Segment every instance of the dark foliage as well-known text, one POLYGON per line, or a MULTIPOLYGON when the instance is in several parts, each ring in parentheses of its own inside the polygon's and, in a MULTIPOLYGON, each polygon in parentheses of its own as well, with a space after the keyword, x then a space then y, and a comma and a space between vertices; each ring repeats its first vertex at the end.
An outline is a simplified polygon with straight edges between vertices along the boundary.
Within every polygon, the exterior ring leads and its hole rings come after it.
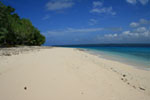
POLYGON ((7 46, 24 45, 41 45, 45 42, 45 38, 41 33, 40 35, 40 31, 36 28, 34 27, 30 21, 31 20, 25 19, 21 19, 15 12, 14 13, 15 9, 9 6, 4 5, 1 1, 0 3, 0 46, 7 46))

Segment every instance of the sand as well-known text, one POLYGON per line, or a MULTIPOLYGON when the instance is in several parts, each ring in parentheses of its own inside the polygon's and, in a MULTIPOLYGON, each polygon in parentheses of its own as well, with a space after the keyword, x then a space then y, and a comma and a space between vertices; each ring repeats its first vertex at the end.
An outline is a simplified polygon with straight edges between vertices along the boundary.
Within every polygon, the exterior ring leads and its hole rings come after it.
POLYGON ((0 56, 0 100, 150 100, 150 71, 142 70, 129 65, 95 56, 81 50, 70 48, 63 48, 56 47, 49 49, 41 49, 37 51, 34 51, 17 55, 5 56, 0 56))

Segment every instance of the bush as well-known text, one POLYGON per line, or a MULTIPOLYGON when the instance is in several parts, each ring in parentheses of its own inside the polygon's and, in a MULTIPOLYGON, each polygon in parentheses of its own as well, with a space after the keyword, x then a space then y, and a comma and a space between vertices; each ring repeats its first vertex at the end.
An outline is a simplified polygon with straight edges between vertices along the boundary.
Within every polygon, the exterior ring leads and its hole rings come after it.
POLYGON ((7 46, 24 45, 41 45, 45 42, 45 38, 41 33, 40 35, 40 31, 36 28, 34 27, 30 21, 31 20, 25 19, 20 19, 20 18, 15 12, 14 14, 15 9, 9 6, 5 6, 1 1, 0 4, 0 46, 7 46))

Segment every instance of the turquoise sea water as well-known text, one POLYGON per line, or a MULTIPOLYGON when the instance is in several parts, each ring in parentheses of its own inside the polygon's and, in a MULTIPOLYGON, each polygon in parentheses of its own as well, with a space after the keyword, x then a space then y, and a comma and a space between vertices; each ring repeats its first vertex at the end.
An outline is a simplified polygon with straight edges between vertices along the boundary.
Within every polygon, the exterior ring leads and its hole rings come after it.
POLYGON ((132 65, 138 67, 138 68, 147 69, 147 70, 150 69, 150 47, 83 47, 79 46, 81 47, 75 47, 78 48, 84 49, 86 50, 93 54, 98 55, 96 56, 100 56, 104 58, 118 61, 132 65))

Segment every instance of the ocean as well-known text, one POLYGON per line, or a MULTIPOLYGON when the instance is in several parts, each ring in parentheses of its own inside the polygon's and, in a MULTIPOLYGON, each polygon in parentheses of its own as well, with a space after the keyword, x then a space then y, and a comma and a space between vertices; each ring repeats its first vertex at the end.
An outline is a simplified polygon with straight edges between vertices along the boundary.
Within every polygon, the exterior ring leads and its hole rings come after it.
POLYGON ((67 46, 65 47, 70 47, 83 49, 97 56, 102 57, 106 59, 114 60, 117 61, 128 64, 132 65, 138 68, 143 69, 149 70, 150 68, 150 45, 143 45, 139 44, 141 45, 135 44, 137 45, 85 45, 67 46))

